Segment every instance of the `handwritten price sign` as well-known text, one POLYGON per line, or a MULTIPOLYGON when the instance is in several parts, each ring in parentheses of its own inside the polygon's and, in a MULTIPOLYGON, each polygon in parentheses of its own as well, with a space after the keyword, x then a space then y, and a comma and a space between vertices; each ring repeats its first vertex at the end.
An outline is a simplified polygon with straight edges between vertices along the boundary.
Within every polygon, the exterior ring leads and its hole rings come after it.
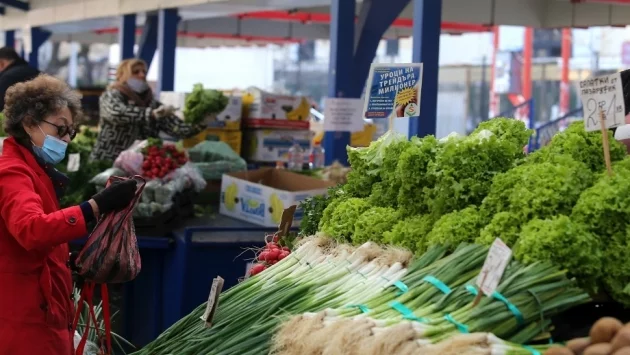
POLYGON ((478 276, 476 283, 479 288, 485 295, 490 296, 495 291, 499 284, 512 255, 512 251, 500 238, 496 238, 489 251, 480 273, 478 276))
POLYGON ((586 131, 596 131, 601 129, 600 120, 600 113, 603 111, 605 118, 605 128, 614 128, 625 124, 625 107, 623 95, 623 88, 620 73, 610 75, 588 79, 580 82, 580 94, 583 107, 584 122, 586 131))

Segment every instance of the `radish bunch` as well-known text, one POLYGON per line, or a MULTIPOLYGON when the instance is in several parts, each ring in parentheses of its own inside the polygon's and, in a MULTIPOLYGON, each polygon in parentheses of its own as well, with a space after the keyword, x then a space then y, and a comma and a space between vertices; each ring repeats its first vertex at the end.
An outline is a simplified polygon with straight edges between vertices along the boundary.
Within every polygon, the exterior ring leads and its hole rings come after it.
POLYGON ((265 270, 269 267, 284 259, 289 256, 291 252, 290 248, 280 245, 278 236, 274 235, 271 242, 267 242, 263 250, 258 254, 257 259, 258 263, 257 263, 251 268, 249 272, 249 276, 254 276, 265 270))

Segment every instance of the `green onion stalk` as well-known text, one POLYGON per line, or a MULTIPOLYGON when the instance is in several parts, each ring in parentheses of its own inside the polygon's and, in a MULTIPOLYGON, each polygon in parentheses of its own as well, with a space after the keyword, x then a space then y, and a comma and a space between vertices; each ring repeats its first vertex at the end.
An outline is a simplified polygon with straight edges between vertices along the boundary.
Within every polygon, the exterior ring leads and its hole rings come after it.
MULTIPOLYGON (((368 317, 379 320, 390 326, 405 320, 413 320, 416 327, 424 332, 427 343, 437 343, 460 333, 489 332, 514 343, 526 343, 547 333, 550 322, 549 318, 569 308, 588 301, 588 295, 576 286, 575 280, 569 279, 565 271, 561 270, 549 263, 535 263, 527 266, 513 261, 507 269, 493 297, 483 297, 475 305, 476 296, 479 291, 473 287, 476 277, 471 278, 467 270, 474 270, 478 265, 479 256, 468 245, 451 255, 436 261, 433 265, 417 270, 420 275, 426 275, 428 269, 430 274, 436 275, 456 286, 447 292, 428 282, 420 283, 409 282, 409 290, 402 294, 392 290, 366 303, 368 311, 361 315, 343 309, 325 310, 328 317, 368 317), (446 265, 452 265, 452 270, 442 269, 446 265), (436 294, 436 290, 442 294, 436 294)), ((419 280, 414 274, 413 264, 409 272, 402 280, 419 280)))
POLYGON ((348 306, 351 301, 363 301, 389 288, 407 272, 405 266, 411 254, 393 249, 384 249, 369 242, 353 250, 345 245, 334 247, 318 238, 313 238, 303 244, 288 257, 261 273, 232 288, 221 295, 217 312, 210 328, 206 328, 200 318, 205 310, 205 304, 199 307, 167 330, 154 341, 136 354, 227 354, 264 353, 268 351, 273 331, 286 316, 312 311, 348 306))

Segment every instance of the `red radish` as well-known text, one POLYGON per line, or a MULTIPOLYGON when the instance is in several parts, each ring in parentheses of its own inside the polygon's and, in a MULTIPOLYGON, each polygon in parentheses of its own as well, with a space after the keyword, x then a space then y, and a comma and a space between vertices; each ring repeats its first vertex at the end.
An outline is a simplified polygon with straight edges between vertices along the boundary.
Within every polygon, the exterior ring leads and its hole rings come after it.
POLYGON ((266 245, 266 249, 271 250, 279 249, 278 245, 272 242, 271 243, 267 243, 266 245))
POLYGON ((279 260, 273 260, 269 263, 272 265, 275 265, 279 260))
POLYGON ((272 239, 273 244, 274 243, 278 243, 279 241, 279 237, 278 235, 274 235, 272 239))
POLYGON ((259 264, 254 265, 250 270, 250 272, 249 272, 251 276, 254 276, 265 270, 266 268, 264 264, 259 263, 259 264))
POLYGON ((278 258, 281 252, 279 249, 273 249, 268 252, 267 261, 271 261, 278 260, 278 258))
POLYGON ((266 261, 269 260, 269 252, 267 251, 262 251, 258 256, 258 260, 262 261, 266 261))
POLYGON ((291 251, 288 247, 284 246, 286 247, 282 247, 282 250, 287 252, 290 253, 291 251))

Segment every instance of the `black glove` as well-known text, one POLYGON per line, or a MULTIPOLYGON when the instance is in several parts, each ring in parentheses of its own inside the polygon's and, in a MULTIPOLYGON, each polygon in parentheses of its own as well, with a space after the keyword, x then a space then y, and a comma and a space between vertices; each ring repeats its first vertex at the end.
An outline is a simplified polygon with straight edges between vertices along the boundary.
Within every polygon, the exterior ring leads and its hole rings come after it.
POLYGON ((98 207, 100 214, 106 214, 110 212, 121 210, 128 206, 135 196, 137 182, 132 179, 122 181, 118 181, 114 182, 93 197, 98 207))

